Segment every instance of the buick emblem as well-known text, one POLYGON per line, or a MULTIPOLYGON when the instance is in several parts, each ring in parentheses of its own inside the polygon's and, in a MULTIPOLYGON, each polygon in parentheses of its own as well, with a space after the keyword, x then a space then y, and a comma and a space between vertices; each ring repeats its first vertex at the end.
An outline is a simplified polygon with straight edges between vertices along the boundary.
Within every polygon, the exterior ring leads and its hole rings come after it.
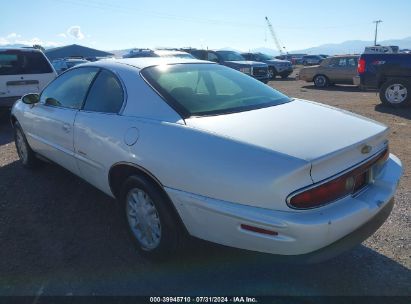
POLYGON ((367 154, 371 152, 372 148, 370 145, 366 145, 361 148, 361 153, 363 154, 367 154))

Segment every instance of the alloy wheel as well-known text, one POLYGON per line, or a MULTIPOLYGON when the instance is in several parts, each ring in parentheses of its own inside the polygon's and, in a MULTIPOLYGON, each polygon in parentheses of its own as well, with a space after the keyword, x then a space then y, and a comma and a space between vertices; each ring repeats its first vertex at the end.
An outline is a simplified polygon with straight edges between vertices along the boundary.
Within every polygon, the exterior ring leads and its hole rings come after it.
POLYGON ((408 91, 407 93, 407 88, 401 84, 392 84, 387 88, 385 92, 385 96, 388 102, 392 104, 399 104, 405 101, 407 97, 408 91))

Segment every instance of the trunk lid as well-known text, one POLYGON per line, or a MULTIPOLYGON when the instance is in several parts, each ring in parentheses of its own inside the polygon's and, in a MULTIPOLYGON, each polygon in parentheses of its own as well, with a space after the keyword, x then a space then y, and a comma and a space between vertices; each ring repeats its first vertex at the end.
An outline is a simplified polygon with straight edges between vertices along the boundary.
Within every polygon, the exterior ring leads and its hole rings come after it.
POLYGON ((276 106, 244 112, 224 115, 204 117, 194 117, 186 119, 186 124, 191 127, 197 128, 229 138, 288 155, 311 162, 312 166, 311 175, 313 182, 317 182, 343 171, 352 166, 365 160, 383 148, 387 143, 387 127, 379 123, 352 113, 313 102, 296 99, 291 102, 276 106))

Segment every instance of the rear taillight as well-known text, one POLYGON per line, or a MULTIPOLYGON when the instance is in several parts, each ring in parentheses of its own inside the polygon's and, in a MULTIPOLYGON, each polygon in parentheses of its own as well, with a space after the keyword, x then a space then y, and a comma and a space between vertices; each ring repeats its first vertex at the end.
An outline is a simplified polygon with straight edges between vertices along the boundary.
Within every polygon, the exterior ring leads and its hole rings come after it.
POLYGON ((332 202, 346 196, 357 192, 369 183, 369 173, 371 168, 375 165, 381 166, 388 158, 389 152, 388 147, 385 150, 379 153, 368 161, 356 168, 333 179, 313 186, 306 190, 299 191, 288 198, 288 203, 290 207, 298 209, 307 209, 321 206, 332 202))
POLYGON ((358 66, 357 70, 359 74, 361 74, 365 72, 365 69, 366 63, 365 59, 363 59, 361 58, 358 62, 358 66))

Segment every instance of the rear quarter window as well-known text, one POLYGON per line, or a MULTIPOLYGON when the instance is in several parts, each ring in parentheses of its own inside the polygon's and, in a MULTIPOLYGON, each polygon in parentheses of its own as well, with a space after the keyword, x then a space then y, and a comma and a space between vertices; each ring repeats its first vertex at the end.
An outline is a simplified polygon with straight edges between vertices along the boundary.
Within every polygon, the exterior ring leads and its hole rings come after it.
POLYGON ((43 53, 39 52, 17 51, 4 51, 0 53, 0 75, 10 75, 33 74, 37 74, 52 73, 53 70, 43 53))

